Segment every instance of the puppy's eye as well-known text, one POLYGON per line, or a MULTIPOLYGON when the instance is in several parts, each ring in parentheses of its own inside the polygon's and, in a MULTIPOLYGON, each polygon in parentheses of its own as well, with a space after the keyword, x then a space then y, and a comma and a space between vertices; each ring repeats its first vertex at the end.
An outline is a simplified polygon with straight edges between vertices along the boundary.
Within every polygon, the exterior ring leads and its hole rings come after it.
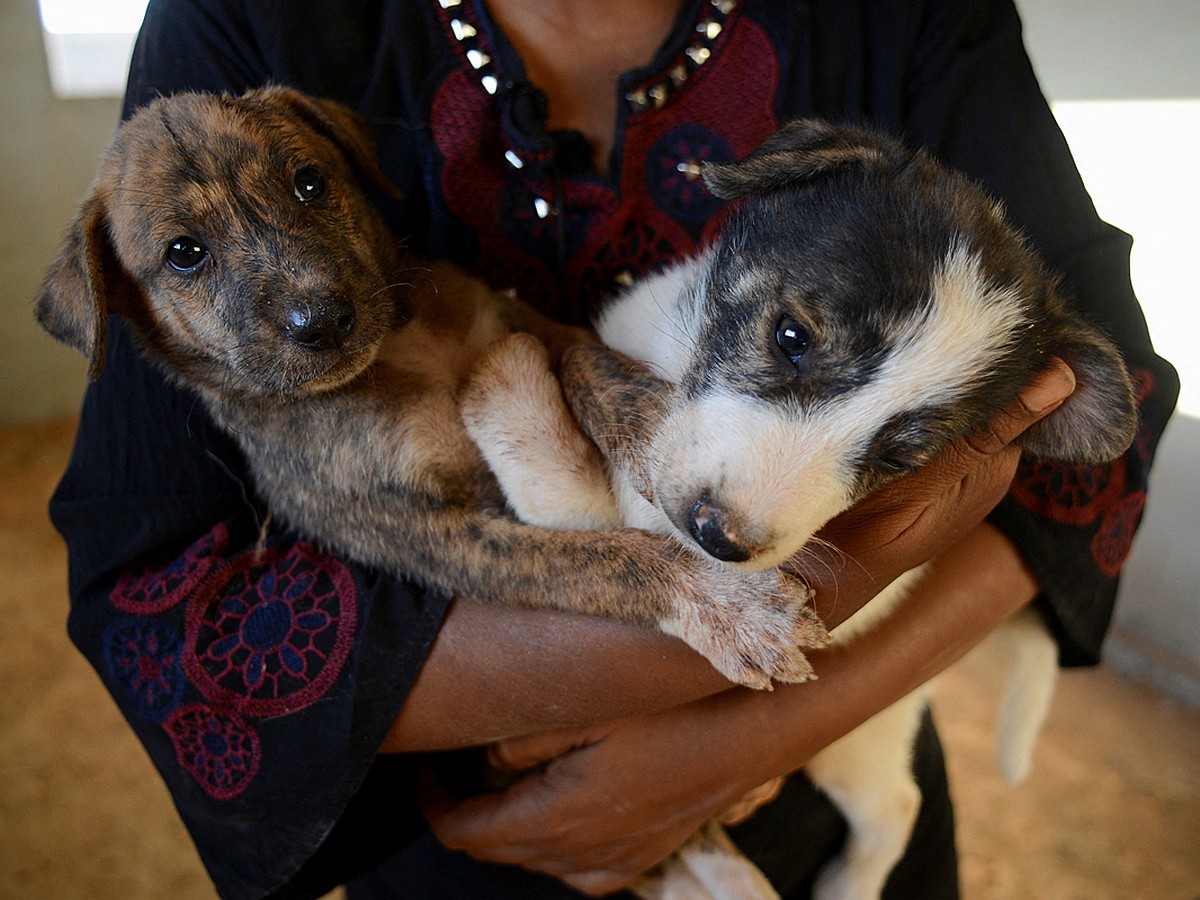
POLYGON ((910 463, 901 459, 892 457, 882 457, 872 460, 868 465, 881 475, 889 476, 909 474, 917 469, 910 463))
POLYGON ((294 174, 293 183, 295 196, 302 202, 308 202, 318 198, 326 192, 326 183, 324 177, 316 167, 309 165, 301 168, 294 174))
POLYGON ((167 247, 165 257, 168 264, 179 272, 189 272, 195 270, 208 256, 208 249, 197 240, 189 236, 180 236, 172 241, 167 247))
POLYGON ((781 352, 793 363, 799 362, 809 351, 811 344, 811 336, 808 330, 789 315, 783 315, 777 324, 775 332, 775 341, 781 352))

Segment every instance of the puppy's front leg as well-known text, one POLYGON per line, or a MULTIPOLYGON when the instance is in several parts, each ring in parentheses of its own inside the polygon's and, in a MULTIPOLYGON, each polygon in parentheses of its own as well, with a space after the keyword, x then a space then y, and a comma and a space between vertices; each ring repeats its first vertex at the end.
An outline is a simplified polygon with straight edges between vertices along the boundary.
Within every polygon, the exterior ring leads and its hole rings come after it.
POLYGON ((645 451, 667 414, 675 386, 654 374, 650 367, 605 346, 596 344, 582 344, 569 349, 564 356, 561 376, 564 395, 578 423, 597 445, 609 466, 622 473, 643 497, 652 501, 652 489, 647 475, 645 451))
POLYGON ((552 368, 557 368, 565 352, 575 345, 599 343, 594 333, 584 328, 560 323, 544 315, 517 297, 514 292, 501 294, 496 302, 502 319, 512 332, 527 333, 539 339, 547 348, 552 368))
POLYGON ((623 524, 598 452, 579 429, 566 406, 559 382, 551 370, 550 354, 539 339, 528 333, 515 333, 489 347, 474 368, 459 398, 460 410, 465 427, 500 484, 508 504, 522 521, 548 528, 567 529, 616 529, 623 524))
POLYGON ((773 681, 796 682, 812 678, 812 669, 802 650, 826 644, 826 631, 807 602, 810 593, 805 584, 773 570, 758 572, 737 572, 682 550, 672 538, 635 529, 611 531, 561 531, 539 528, 473 508, 423 503, 414 511, 402 494, 394 493, 386 501, 361 497, 337 522, 324 522, 326 532, 336 545, 355 548, 357 557, 460 596, 472 596, 518 606, 551 608, 606 617, 676 635, 695 649, 731 681, 758 689, 769 689, 773 681))

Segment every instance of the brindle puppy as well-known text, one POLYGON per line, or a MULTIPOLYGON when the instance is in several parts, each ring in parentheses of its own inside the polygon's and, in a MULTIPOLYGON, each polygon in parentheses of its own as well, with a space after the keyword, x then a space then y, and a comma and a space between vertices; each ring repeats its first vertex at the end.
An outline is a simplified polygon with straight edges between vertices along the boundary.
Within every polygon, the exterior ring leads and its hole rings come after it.
MULTIPOLYGON (((240 97, 188 94, 154 101, 121 127, 100 164, 98 175, 37 300, 38 319, 51 334, 91 356, 93 377, 103 366, 107 315, 125 316, 149 356, 168 376, 198 393, 216 421, 238 440, 270 511, 292 528, 354 558, 448 592, 506 603, 590 613, 663 630, 687 641, 733 681, 759 688, 812 675, 800 649, 826 640, 804 584, 776 572, 736 573, 667 537, 631 529, 616 532, 550 531, 519 523, 506 513, 500 491, 461 424, 456 393, 484 348, 513 331, 536 331, 556 355, 583 332, 554 326, 508 295, 493 292, 448 265, 421 265, 403 255, 364 192, 364 181, 384 185, 365 126, 345 108, 283 89, 263 89, 240 97)), ((594 452, 575 437, 579 455, 594 452)))

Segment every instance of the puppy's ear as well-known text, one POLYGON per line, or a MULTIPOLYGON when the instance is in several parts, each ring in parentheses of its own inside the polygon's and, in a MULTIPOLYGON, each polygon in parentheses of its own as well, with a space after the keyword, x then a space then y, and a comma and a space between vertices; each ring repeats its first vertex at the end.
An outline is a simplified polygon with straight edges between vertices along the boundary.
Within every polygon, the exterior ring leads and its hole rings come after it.
POLYGON ((68 231, 64 244, 49 271, 36 301, 35 312, 39 324, 55 338, 85 354, 90 359, 89 376, 93 380, 99 376, 105 357, 107 316, 111 313, 125 311, 137 290, 118 260, 109 238, 104 204, 98 192, 94 192, 84 204, 68 231))
POLYGON ((1025 451, 1031 454, 1074 463, 1097 464, 1115 459, 1126 451, 1134 439, 1137 417, 1132 385, 1127 369, 1116 347, 1105 337, 1089 326, 1064 315, 1047 330, 1049 339, 1044 344, 1047 354, 1061 357, 1075 373, 1076 389, 1060 408, 1036 424, 1022 435, 1019 442, 1025 451))
POLYGON ((880 133, 846 125, 839 125, 813 119, 802 119, 791 122, 769 137, 756 149, 739 161, 728 164, 707 164, 703 170, 703 178, 712 193, 723 200, 736 199, 750 194, 767 192, 809 180, 842 166, 867 164, 895 157, 905 152, 899 142, 880 133))
POLYGON ((263 99, 299 117, 315 130, 334 143, 368 182, 392 199, 402 199, 402 193, 385 174, 380 166, 374 138, 365 119, 352 109, 338 102, 313 96, 285 87, 272 87, 260 91, 263 99))

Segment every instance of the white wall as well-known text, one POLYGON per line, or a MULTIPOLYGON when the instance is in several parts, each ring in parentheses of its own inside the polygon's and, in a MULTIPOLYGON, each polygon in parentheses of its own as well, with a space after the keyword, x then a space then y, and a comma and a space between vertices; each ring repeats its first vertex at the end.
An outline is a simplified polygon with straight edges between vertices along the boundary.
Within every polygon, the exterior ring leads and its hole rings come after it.
POLYGON ((33 302, 43 276, 88 185, 97 157, 118 123, 119 103, 115 98, 64 101, 55 98, 50 91, 36 0, 5 0, 0 3, 0 117, 5 129, 0 139, 0 282, 0 320, 3 324, 5 343, 0 358, 0 425, 68 416, 77 413, 85 382, 85 363, 80 355, 55 343, 40 330, 33 318, 33 302))

